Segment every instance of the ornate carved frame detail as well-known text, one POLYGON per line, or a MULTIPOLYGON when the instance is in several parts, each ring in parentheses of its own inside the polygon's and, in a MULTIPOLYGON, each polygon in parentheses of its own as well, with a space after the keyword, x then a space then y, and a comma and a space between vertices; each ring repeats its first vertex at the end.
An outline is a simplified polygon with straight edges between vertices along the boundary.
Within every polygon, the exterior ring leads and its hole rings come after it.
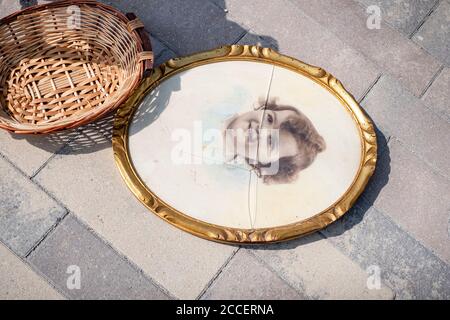
POLYGON ((340 81, 322 68, 312 66, 293 58, 278 53, 271 49, 245 45, 230 45, 180 58, 172 59, 154 69, 152 75, 144 80, 135 92, 120 108, 117 112, 114 125, 113 140, 113 146, 116 163, 125 182, 137 198, 149 209, 161 218, 181 229, 203 238, 219 242, 224 242, 252 244, 284 241, 315 232, 323 228, 340 218, 350 209, 364 189, 375 169, 377 156, 377 147, 376 136, 373 124, 355 100, 351 94, 346 91, 340 81), (178 73, 197 66, 222 61, 238 61, 236 60, 253 61, 275 65, 291 70, 309 78, 325 88, 335 96, 350 113, 358 126, 362 145, 361 159, 359 169, 350 187, 337 201, 328 208, 310 218, 292 224, 271 228, 249 229, 240 229, 225 227, 207 223, 188 216, 167 204, 148 188, 141 180, 134 168, 128 152, 128 134, 129 124, 136 108, 148 93, 166 79, 178 73))

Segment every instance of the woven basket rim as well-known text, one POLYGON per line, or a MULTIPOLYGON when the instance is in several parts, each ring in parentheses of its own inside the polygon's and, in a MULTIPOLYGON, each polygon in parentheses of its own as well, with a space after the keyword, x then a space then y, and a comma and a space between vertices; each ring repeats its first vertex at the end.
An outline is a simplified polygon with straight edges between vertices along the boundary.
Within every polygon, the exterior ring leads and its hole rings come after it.
POLYGON ((102 8, 117 16, 119 18, 126 23, 129 21, 125 14, 118 9, 112 6, 99 2, 95 0, 62 0, 48 3, 34 5, 17 11, 12 13, 11 14, 0 19, 0 25, 7 23, 10 23, 15 20, 22 15, 47 9, 70 6, 71 5, 89 5, 102 8))
MULTIPOLYGON (((17 122, 17 126, 13 125, 17 120, 11 117, 9 122, 0 122, 0 128, 12 132, 20 134, 45 134, 66 129, 70 129, 84 125, 96 120, 114 110, 127 99, 130 94, 134 91, 144 76, 144 72, 148 69, 152 67, 152 58, 150 64, 146 64, 147 60, 138 61, 138 76, 134 78, 128 90, 120 95, 108 106, 101 106, 72 119, 68 119, 56 121, 52 126, 39 124, 34 125, 17 122)), ((120 10, 106 4, 93 0, 64 0, 54 2, 36 5, 20 10, 0 19, 0 26, 12 23, 22 16, 45 10, 71 6, 72 5, 89 6, 92 8, 108 12, 116 17, 124 23, 128 25, 132 20, 120 10)), ((136 29, 128 32, 137 46, 138 54, 146 51, 152 51, 150 41, 147 32, 136 29), (147 39, 149 48, 144 48, 142 32, 147 39)), ((133 16, 138 20, 134 14, 130 14, 133 16)), ((5 108, 5 106, 0 106, 0 108, 5 108)))

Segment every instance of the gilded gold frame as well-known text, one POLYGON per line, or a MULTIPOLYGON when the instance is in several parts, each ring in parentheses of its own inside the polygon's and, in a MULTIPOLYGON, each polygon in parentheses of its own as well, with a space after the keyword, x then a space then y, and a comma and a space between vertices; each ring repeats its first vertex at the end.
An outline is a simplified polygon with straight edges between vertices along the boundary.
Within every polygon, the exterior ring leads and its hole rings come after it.
POLYGON ((376 166, 377 150, 376 134, 372 123, 352 96, 336 78, 322 68, 312 66, 293 58, 278 53, 271 49, 245 45, 232 45, 218 48, 214 50, 202 52, 181 58, 171 59, 155 69, 150 77, 144 80, 133 95, 118 109, 115 120, 113 134, 113 148, 116 163, 124 180, 133 193, 145 206, 162 219, 183 230, 203 238, 219 242, 244 243, 258 243, 277 242, 290 239, 318 231, 336 220, 349 210, 364 189, 376 166), (351 185, 342 197, 327 209, 307 219, 292 224, 271 228, 249 229, 240 229, 220 226, 204 222, 186 215, 167 204, 148 188, 140 178, 134 168, 129 156, 128 147, 128 134, 129 124, 136 108, 148 93, 166 79, 178 73, 197 66, 217 62, 243 60, 260 62, 280 66, 296 72, 309 78, 322 86, 331 92, 351 114, 358 126, 362 145, 361 159, 359 169, 351 185))

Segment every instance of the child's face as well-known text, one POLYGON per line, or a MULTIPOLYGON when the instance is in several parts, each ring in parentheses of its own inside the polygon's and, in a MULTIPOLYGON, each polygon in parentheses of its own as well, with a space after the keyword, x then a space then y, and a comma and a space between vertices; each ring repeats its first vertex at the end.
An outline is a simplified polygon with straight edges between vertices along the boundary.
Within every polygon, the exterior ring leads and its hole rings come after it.
POLYGON ((235 148, 234 153, 239 156, 264 164, 269 164, 277 161, 281 158, 296 155, 299 151, 296 140, 291 133, 280 129, 282 123, 295 114, 293 111, 287 110, 280 111, 266 110, 255 110, 238 115, 231 119, 227 128, 237 132, 233 146, 235 148))

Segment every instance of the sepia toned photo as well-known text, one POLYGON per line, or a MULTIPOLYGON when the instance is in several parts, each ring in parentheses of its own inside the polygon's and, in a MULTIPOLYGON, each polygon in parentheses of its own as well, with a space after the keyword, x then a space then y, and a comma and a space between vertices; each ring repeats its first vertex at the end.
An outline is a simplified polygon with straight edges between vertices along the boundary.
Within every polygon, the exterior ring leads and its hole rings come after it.
POLYGON ((292 106, 278 103, 276 97, 266 103, 262 97, 255 109, 241 114, 237 114, 226 121, 224 136, 230 138, 227 132, 231 134, 237 130, 247 131, 247 135, 237 135, 236 140, 226 144, 226 147, 231 147, 234 152, 226 152, 233 160, 239 157, 243 157, 265 184, 280 183, 289 183, 295 181, 300 171, 307 168, 314 160, 319 153, 325 150, 326 144, 323 138, 317 131, 311 121, 298 109, 292 106), (247 151, 240 155, 239 150, 247 151))

